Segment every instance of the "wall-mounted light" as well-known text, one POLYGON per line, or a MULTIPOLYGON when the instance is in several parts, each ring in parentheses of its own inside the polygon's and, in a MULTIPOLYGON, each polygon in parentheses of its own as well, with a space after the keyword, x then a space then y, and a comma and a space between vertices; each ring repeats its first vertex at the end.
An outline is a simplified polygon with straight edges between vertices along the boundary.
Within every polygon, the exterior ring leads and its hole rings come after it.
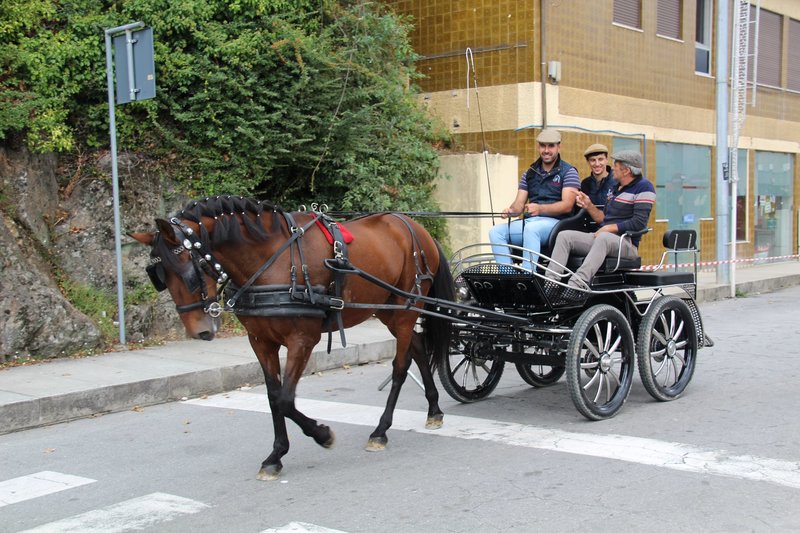
POLYGON ((561 65, 560 61, 549 61, 547 73, 548 73, 548 78, 552 83, 556 83, 560 82, 561 78, 561 65))

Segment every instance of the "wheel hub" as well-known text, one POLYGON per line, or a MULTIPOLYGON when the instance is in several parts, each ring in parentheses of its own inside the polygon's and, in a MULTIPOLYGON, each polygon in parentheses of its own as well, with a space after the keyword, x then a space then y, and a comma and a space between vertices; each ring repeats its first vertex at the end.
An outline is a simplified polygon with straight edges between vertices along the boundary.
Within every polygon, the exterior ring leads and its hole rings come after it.
POLYGON ((612 357, 609 353, 604 352, 601 356, 599 363, 600 370, 604 373, 607 373, 610 369, 613 363, 612 357))
POLYGON ((670 339, 667 344, 666 348, 666 352, 668 357, 673 358, 675 355, 677 351, 676 344, 674 340, 675 339, 670 339))

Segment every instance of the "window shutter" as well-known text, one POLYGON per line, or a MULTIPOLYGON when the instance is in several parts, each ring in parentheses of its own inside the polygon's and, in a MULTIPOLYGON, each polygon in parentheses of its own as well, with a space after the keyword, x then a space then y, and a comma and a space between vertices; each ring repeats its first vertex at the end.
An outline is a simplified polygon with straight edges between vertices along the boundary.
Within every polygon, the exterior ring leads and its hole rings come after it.
POLYGON ((796 91, 800 91, 800 21, 790 19, 789 26, 788 53, 787 82, 787 88, 796 91))
POLYGON ((781 54, 782 32, 782 19, 781 15, 761 9, 758 48, 757 83, 777 87, 781 87, 781 54))
POLYGON ((613 21, 616 23, 632 27, 641 29, 641 0, 614 0, 613 21))
POLYGON ((682 0, 658 0, 657 9, 657 34, 663 36, 678 39, 682 38, 681 28, 682 0))

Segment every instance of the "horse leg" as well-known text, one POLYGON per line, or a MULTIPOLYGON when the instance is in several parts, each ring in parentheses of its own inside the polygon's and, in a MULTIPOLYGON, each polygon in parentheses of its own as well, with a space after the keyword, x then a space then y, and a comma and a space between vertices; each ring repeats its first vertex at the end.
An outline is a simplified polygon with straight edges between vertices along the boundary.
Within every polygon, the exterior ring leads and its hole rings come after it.
POLYGON ((428 411, 426 423, 426 429, 438 429, 442 427, 443 423, 443 413, 438 403, 439 396, 426 354, 423 337, 420 333, 414 332, 411 341, 411 354, 419 369, 421 378, 424 386, 425 396, 428 402, 428 411))
POLYGON ((335 434, 330 428, 303 414, 296 407, 295 402, 297 385, 309 359, 312 349, 319 339, 318 335, 316 341, 306 343, 306 339, 289 341, 287 348, 288 352, 283 384, 277 399, 277 403, 283 416, 295 422, 306 436, 312 437, 316 443, 326 448, 333 447, 335 440, 335 434))
POLYGON ((250 343, 256 354, 264 374, 274 431, 273 451, 262 463, 257 479, 268 481, 277 479, 283 467, 281 459, 289 450, 289 441, 285 419, 278 406, 278 398, 281 390, 279 348, 277 343, 262 341, 251 334, 249 337, 250 343))

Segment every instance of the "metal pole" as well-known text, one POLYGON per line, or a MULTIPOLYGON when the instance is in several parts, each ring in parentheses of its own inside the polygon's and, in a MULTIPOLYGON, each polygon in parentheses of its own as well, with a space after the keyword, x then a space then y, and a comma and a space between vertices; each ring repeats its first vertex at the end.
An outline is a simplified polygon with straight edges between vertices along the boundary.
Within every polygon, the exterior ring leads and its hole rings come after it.
MULTIPOLYGON (((729 97, 728 87, 729 37, 729 29, 728 0, 717 1, 717 36, 716 59, 717 63, 716 74, 716 150, 715 159, 716 181, 716 248, 718 261, 727 261, 729 254, 728 239, 730 235, 730 216, 728 184, 725 179, 724 168, 727 164, 729 152, 728 147, 728 119, 729 97)), ((716 280, 718 284, 727 284, 729 280, 729 266, 726 262, 717 265, 717 276, 716 280)))
POLYGON ((105 30, 106 62, 109 114, 110 146, 112 165, 113 209, 114 213, 117 290, 119 333, 120 345, 126 346, 125 327, 124 300, 122 263, 120 214, 116 137, 114 85, 112 54, 112 35, 127 30, 144 27, 144 22, 137 22, 116 28, 105 30))

